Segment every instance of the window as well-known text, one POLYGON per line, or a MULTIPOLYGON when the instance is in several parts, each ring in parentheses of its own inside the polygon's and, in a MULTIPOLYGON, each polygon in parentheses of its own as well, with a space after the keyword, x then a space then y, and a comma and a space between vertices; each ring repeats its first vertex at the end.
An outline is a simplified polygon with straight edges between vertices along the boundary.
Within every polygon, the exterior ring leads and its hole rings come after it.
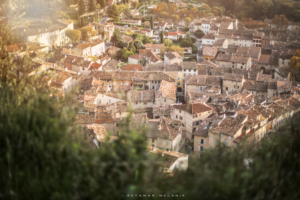
POLYGON ((166 141, 166 145, 168 146, 169 145, 169 141, 166 141))
POLYGON ((180 77, 178 77, 177 80, 180 80, 180 77))
POLYGON ((179 87, 180 83, 180 82, 178 82, 177 84, 179 87))
POLYGON ((216 139, 215 141, 214 139, 214 143, 217 143, 216 139))
POLYGON ((163 143, 162 142, 161 138, 160 140, 159 138, 159 144, 163 143))
POLYGON ((166 102, 166 98, 164 98, 163 101, 166 102))
POLYGON ((229 141, 231 138, 231 136, 229 136, 229 141))
POLYGON ((101 104, 101 100, 99 100, 99 104, 101 104))
POLYGON ((111 103, 111 99, 109 99, 109 103, 111 103))
POLYGON ((221 134, 221 137, 223 137, 223 134, 221 134))
POLYGON ((179 119, 182 120, 183 119, 180 115, 179 119))
POLYGON ((178 119, 178 115, 176 115, 176 119, 178 119))
POLYGON ((106 127, 106 123, 102 124, 106 127))
POLYGON ((206 142, 206 140, 204 139, 198 139, 198 143, 201 144, 205 144, 206 142))
POLYGON ((179 113, 181 113, 181 110, 179 110, 179 113))
POLYGON ((199 90, 201 90, 202 92, 203 88, 202 85, 201 87, 200 85, 199 90))
POLYGON ((142 103, 145 105, 147 105, 147 102, 142 103))

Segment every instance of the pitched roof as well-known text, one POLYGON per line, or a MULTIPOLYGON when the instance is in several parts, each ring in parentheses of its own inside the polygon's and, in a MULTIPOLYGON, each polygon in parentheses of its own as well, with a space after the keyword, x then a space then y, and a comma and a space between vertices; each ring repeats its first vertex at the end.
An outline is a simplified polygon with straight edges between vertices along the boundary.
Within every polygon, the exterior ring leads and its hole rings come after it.
POLYGON ((166 51, 165 56, 170 60, 177 58, 182 59, 182 57, 176 52, 167 52, 166 51))
POLYGON ((163 62, 161 58, 160 59, 160 55, 159 57, 155 52, 151 51, 149 52, 148 52, 146 56, 150 61, 155 63, 159 62, 163 62))
POLYGON ((97 70, 103 65, 98 63, 94 62, 96 63, 92 63, 94 64, 90 65, 89 70, 97 70))
POLYGON ((194 104, 189 104, 175 105, 173 106, 175 109, 184 110, 189 113, 191 114, 195 114, 209 111, 212 111, 212 108, 205 104, 201 103, 192 103, 194 104))
POLYGON ((232 136, 234 136, 237 132, 239 130, 243 127, 243 123, 247 120, 247 115, 243 114, 238 114, 235 118, 229 117, 226 118, 222 120, 220 124, 216 127, 211 129, 210 132, 217 134, 224 134, 232 136))
POLYGON ((146 50, 147 48, 154 49, 163 49, 164 48, 164 44, 159 44, 147 43, 145 44, 146 50))
POLYGON ((192 70, 190 69, 194 70, 197 70, 197 63, 195 62, 188 62, 184 61, 184 63, 183 61, 181 65, 182 69, 192 70))
POLYGON ((139 91, 134 90, 130 90, 127 94, 127 98, 129 102, 154 102, 155 100, 155 90, 137 90, 139 91))
POLYGON ((138 60, 142 60, 143 58, 143 56, 142 55, 138 55, 137 54, 127 57, 130 58, 138 60))
POLYGON ((168 82, 164 80, 161 81, 163 82, 161 82, 159 91, 161 92, 161 96, 164 98, 168 98, 177 100, 176 99, 176 91, 177 87, 175 82, 168 82))
POLYGON ((201 38, 204 39, 214 39, 214 33, 209 33, 205 35, 201 38))
POLYGON ((143 69, 142 65, 136 64, 129 64, 131 65, 126 65, 121 69, 123 70, 134 71, 138 70, 139 71, 143 71, 143 69))
POLYGON ((203 44, 203 56, 207 56, 214 57, 216 56, 219 48, 215 47, 205 46, 203 44))

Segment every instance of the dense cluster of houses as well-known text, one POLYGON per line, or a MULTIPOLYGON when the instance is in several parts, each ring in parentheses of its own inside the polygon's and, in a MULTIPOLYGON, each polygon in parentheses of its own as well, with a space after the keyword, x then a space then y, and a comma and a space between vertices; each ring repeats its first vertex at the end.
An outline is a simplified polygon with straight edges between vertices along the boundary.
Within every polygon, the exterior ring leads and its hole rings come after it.
MULTIPOLYGON (((106 48, 105 43, 111 39, 116 26, 120 29, 122 40, 128 43, 134 38, 123 33, 129 31, 151 37, 155 41, 160 41, 160 31, 167 31, 165 37, 174 41, 187 35, 175 28, 173 23, 161 20, 154 22, 154 30, 135 27, 142 24, 141 20, 131 19, 122 19, 122 23, 131 24, 132 27, 118 26, 104 20, 87 24, 97 34, 88 42, 80 42, 75 46, 70 45, 70 40, 64 33, 69 29, 74 30, 73 21, 57 20, 57 24, 41 29, 16 28, 19 37, 25 38, 26 42, 7 46, 7 52, 16 55, 16 59, 26 54, 25 49, 34 55, 34 65, 29 69, 18 68, 20 77, 42 74, 40 83, 51 89, 53 97, 64 96, 75 88, 79 88, 78 101, 83 107, 77 115, 74 123, 80 125, 88 134, 87 140, 89 145, 99 148, 107 136, 113 141, 124 132, 124 126, 140 130, 145 127, 149 130, 146 135, 147 144, 153 156, 162 154, 167 162, 168 169, 172 170, 177 167, 186 169, 188 155, 199 155, 206 150, 214 147, 220 142, 230 146, 244 144, 254 148, 269 133, 273 131, 300 110, 300 85, 291 79, 289 63, 300 44, 296 22, 288 31, 274 28, 253 30, 244 28, 238 20, 228 17, 217 18, 213 16, 194 20, 189 27, 191 32, 202 31, 206 35, 199 40, 202 44, 198 47, 197 62, 184 61, 184 57, 177 52, 167 52, 160 56, 165 46, 158 42, 146 43, 138 53, 128 57, 128 63, 124 63, 113 58, 121 48, 113 46, 106 48), (54 51, 54 57, 44 59, 42 55, 50 51, 54 51), (50 71, 51 75, 42 75, 45 71, 50 71), (178 163, 184 161, 183 165, 178 163)), ((185 52, 191 53, 191 48, 184 48, 185 52)), ((174 1, 180 6, 184 2, 174 1)), ((132 14, 139 14, 133 11, 132 14)))

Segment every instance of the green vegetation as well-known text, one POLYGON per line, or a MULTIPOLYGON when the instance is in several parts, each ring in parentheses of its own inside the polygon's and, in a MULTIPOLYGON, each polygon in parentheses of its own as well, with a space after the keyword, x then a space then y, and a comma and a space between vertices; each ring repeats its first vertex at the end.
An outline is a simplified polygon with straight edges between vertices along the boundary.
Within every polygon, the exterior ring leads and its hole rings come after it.
POLYGON ((67 29, 65 33, 67 37, 69 37, 73 44, 74 43, 75 43, 79 41, 81 37, 81 31, 77 30, 73 30, 67 29))
POLYGON ((79 2, 78 7, 79 5, 78 11, 79 15, 83 15, 85 12, 85 7, 86 9, 85 5, 84 0, 79 0, 79 2))
POLYGON ((108 14, 112 21, 113 22, 115 23, 120 22, 120 13, 121 13, 117 5, 113 4, 115 5, 110 6, 108 10, 108 14))
POLYGON ((290 67, 292 75, 292 79, 296 81, 299 81, 300 79, 300 50, 298 49, 295 54, 290 60, 290 67))

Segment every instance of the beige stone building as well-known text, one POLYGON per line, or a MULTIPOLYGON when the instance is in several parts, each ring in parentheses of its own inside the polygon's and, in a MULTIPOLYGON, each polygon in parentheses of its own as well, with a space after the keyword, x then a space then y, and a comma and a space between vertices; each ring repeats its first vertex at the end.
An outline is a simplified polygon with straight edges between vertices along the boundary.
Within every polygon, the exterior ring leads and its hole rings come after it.
POLYGON ((241 90, 243 86, 244 81, 245 83, 244 75, 234 74, 226 73, 224 74, 223 83, 223 91, 224 93, 229 92, 237 91, 241 91, 241 90))
POLYGON ((174 105, 173 108, 171 115, 171 119, 181 121, 185 130, 187 135, 185 136, 189 139, 192 139, 192 134, 196 131, 196 127, 213 112, 212 108, 206 104, 202 103, 193 103, 195 104, 190 104, 174 105))

